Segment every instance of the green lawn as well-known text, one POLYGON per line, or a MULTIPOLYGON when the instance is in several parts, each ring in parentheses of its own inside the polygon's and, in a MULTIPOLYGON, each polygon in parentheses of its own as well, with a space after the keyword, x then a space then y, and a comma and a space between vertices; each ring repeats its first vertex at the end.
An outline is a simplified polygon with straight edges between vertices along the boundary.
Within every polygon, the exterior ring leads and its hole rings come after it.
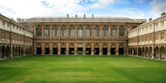
POLYGON ((0 83, 113 83, 111 82, 120 83, 147 83, 151 82, 158 83, 166 83, 166 62, 160 61, 151 60, 140 58, 131 57, 123 56, 100 57, 94 56, 27 56, 29 57, 24 57, 12 59, 8 60, 0 61, 0 83))

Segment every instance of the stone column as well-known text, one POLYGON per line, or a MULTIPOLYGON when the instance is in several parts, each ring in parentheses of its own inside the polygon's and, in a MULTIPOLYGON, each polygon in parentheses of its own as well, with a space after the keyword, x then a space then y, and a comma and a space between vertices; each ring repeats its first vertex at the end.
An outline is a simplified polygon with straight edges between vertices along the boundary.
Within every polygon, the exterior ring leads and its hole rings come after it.
POLYGON ((44 55, 45 54, 45 50, 44 43, 41 43, 41 47, 42 53, 40 54, 44 55))
POLYGON ((134 48, 132 48, 132 54, 130 55, 134 55, 134 48))
POLYGON ((74 28, 74 33, 75 31, 74 36, 75 40, 77 40, 78 35, 77 30, 78 32, 77 27, 76 25, 74 28))
POLYGON ((66 55, 69 55, 69 43, 66 43, 66 55))
POLYGON ((83 36, 82 37, 84 42, 85 38, 85 26, 83 26, 83 36))
POLYGON ((94 55, 94 43, 92 43, 91 46, 91 55, 94 55))
POLYGON ((58 43, 58 55, 61 55, 61 45, 62 44, 58 43))
POLYGON ((49 37, 51 40, 53 36, 52 33, 53 35, 52 30, 52 26, 50 26, 49 33, 49 37))
MULTIPOLYGON (((13 49, 11 44, 10 49, 10 58, 13 58, 13 49)), ((23 50, 23 49, 22 48, 22 50, 23 50)))
POLYGON ((102 43, 100 43, 99 46, 99 56, 102 56, 103 52, 102 53, 103 48, 102 47, 102 43))
POLYGON ((100 29, 100 33, 99 31, 100 35, 99 33, 101 39, 102 39, 103 33, 103 27, 101 25, 100 29))
POLYGON ((108 45, 107 52, 107 56, 110 56, 110 42, 108 45))
POLYGON ((41 33, 43 39, 44 36, 44 25, 42 25, 42 28, 41 33))
MULTIPOLYGON (((25 56, 26 55, 25 50, 26 46, 24 46, 23 49, 23 56, 25 56)), ((36 49, 34 49, 35 51, 36 53, 36 49)))
POLYGON ((155 53, 155 46, 153 44, 152 49, 152 53, 151 58, 154 59, 155 53))
POLYGON ((119 26, 116 27, 117 31, 117 36, 119 39, 119 26))
POLYGON ((53 49, 52 44, 51 42, 49 45, 49 52, 50 50, 49 55, 51 55, 53 54, 53 49))
POLYGON ((67 34, 66 32, 67 36, 67 41, 69 38, 69 26, 67 24, 67 32, 66 30, 67 34))
POLYGON ((137 54, 135 55, 139 56, 139 47, 135 48, 137 49, 137 54))
POLYGON ((116 55, 119 55, 119 43, 117 43, 116 46, 116 55))
POLYGON ((75 55, 79 54, 77 52, 77 44, 74 44, 74 55, 75 55))
POLYGON ((111 52, 112 44, 110 44, 110 55, 112 55, 111 52))
POLYGON ((83 47, 83 55, 86 55, 86 44, 84 42, 83 47))

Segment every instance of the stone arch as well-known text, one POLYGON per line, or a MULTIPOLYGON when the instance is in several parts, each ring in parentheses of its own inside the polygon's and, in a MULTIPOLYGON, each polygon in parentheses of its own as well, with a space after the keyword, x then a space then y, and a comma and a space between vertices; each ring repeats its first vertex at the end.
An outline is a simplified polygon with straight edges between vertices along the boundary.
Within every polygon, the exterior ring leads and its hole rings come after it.
MULTIPOLYGON (((58 45, 57 44, 53 44, 53 49, 52 47, 53 53, 53 55, 57 55, 58 53, 58 45)), ((39 52, 39 54, 40 54, 40 53, 39 52)))
POLYGON ((21 54, 22 57, 24 54, 24 47, 20 47, 21 49, 20 48, 21 54))
MULTIPOLYGON (((28 55, 29 47, 25 47, 25 54, 28 55)), ((41 53, 41 47, 40 49, 40 55, 41 53)), ((38 46, 36 50, 38 51, 38 46)), ((38 54, 38 53, 37 52, 37 54, 38 54)))
POLYGON ((148 53, 150 58, 152 58, 153 57, 152 52, 152 47, 149 47, 148 53))
POLYGON ((143 52, 143 57, 146 57, 146 48, 145 47, 141 48, 143 49, 142 54, 143 52))
POLYGON ((136 48, 134 46, 133 51, 134 49, 134 55, 136 55, 136 48))
POLYGON ((27 47, 28 51, 27 49, 27 55, 30 55, 32 51, 32 47, 30 46, 27 47))
POLYGON ((10 58, 10 47, 8 46, 6 46, 6 57, 9 58, 10 58))
POLYGON ((149 57, 148 51, 149 51, 148 47, 145 47, 145 56, 148 57, 149 57))
POLYGON ((155 47, 155 56, 153 57, 158 58, 160 57, 160 48, 159 47, 155 47))
POLYGON ((2 58, 2 46, 0 44, 0 58, 2 58))
POLYGON ((165 53, 166 49, 162 46, 160 49, 160 58, 162 59, 166 59, 166 51, 165 53))
POLYGON ((102 43, 100 48, 102 48, 100 50, 101 54, 99 55, 104 54, 102 55, 107 55, 108 50, 108 46, 106 42, 104 43, 102 43))
POLYGON ((2 46, 2 58, 6 58, 6 51, 5 46, 2 46))
POLYGON ((19 47, 16 47, 16 53, 17 55, 15 56, 19 56, 19 47))
POLYGON ((85 47, 87 48, 85 48, 86 52, 85 53, 89 55, 91 54, 91 47, 90 43, 86 43, 85 47))
POLYGON ((130 47, 128 47, 128 51, 127 49, 128 52, 128 55, 130 55, 130 47))
POLYGON ((19 46, 18 48, 19 56, 21 56, 21 47, 19 46))
POLYGON ((14 58, 14 51, 15 53, 14 47, 13 45, 12 48, 12 55, 14 58))
POLYGON ((100 44, 96 43, 94 45, 94 53, 95 55, 99 55, 99 45, 100 44))
POLYGON ((142 50, 139 46, 138 51, 138 55, 141 56, 142 56, 142 50))

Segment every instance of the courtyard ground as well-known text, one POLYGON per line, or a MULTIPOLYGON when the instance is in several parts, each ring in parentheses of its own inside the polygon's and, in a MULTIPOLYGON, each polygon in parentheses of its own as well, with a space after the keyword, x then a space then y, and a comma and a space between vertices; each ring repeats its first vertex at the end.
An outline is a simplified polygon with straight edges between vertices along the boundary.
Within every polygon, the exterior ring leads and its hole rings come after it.
POLYGON ((93 56, 29 56, 25 57, 21 57, 19 58, 11 59, 0 61, 0 83, 113 83, 144 83, 154 82, 157 83, 166 83, 166 62, 146 59, 133 57, 125 56, 112 56, 108 57, 104 56, 105 57, 93 56))

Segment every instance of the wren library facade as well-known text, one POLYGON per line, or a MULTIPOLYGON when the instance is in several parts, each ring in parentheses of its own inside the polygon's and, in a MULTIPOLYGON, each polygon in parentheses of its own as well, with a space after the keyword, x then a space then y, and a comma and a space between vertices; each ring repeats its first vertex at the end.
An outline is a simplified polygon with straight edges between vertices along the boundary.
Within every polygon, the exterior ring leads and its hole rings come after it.
POLYGON ((74 17, 69 17, 69 15, 66 17, 41 17, 25 19, 17 19, 17 22, 2 15, 0 15, 6 19, 0 18, 0 29, 1 33, 5 33, 0 35, 1 36, 0 43, 0 57, 8 56, 13 57, 13 56, 30 54, 53 55, 65 55, 76 56, 83 55, 102 56, 125 55, 142 56, 144 57, 166 59, 166 14, 162 13, 160 17, 154 20, 147 21, 146 19, 133 19, 121 17, 111 18, 94 17, 94 15, 91 17, 86 17, 86 14, 82 17, 77 17, 77 15, 74 17), (7 39, 10 42, 6 43, 7 39), (18 43, 13 42, 17 41, 18 43), (5 26, 4 24, 5 21, 5 26))

